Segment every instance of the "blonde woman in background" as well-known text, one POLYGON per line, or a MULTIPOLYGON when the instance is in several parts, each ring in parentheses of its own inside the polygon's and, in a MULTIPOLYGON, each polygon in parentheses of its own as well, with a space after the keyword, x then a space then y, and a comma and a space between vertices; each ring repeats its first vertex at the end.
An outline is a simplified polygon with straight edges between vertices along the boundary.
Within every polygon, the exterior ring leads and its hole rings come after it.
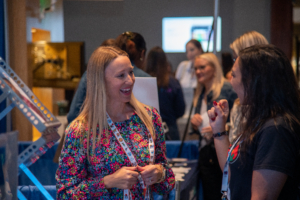
POLYGON ((88 63, 87 72, 87 93, 81 113, 67 128, 65 142, 60 156, 58 169, 56 173, 57 187, 57 199, 129 199, 130 195, 134 199, 143 199, 153 192, 160 194, 166 194, 173 189, 175 181, 173 172, 167 164, 165 141, 160 117, 156 109, 145 105, 138 101, 132 93, 135 80, 132 66, 127 53, 115 47, 99 47, 92 55, 88 63))
POLYGON ((233 90, 231 85, 224 77, 218 58, 212 53, 205 53, 196 57, 194 63, 194 67, 197 79, 197 86, 193 102, 195 109, 195 113, 192 117, 191 122, 194 131, 201 135, 202 140, 201 144, 201 148, 198 161, 199 177, 202 181, 204 199, 209 200, 220 199, 221 195, 220 190, 221 190, 222 172, 219 166, 217 157, 212 138, 212 130, 209 123, 207 111, 212 108, 214 103, 219 100, 225 98, 229 103, 229 108, 231 109, 234 101, 237 97, 237 95, 233 90))
MULTIPOLYGON (((245 33, 239 37, 232 43, 230 45, 231 50, 232 48, 234 60, 239 56, 239 52, 244 49, 251 46, 258 44, 268 44, 268 42, 266 38, 261 34, 255 31, 250 31, 245 33)), ((240 99, 236 99, 232 108, 230 115, 229 136, 229 140, 231 144, 236 138, 239 131, 237 130, 239 126, 238 126, 241 120, 241 106, 239 100, 240 99)), ((225 76, 231 78, 231 71, 225 76)))

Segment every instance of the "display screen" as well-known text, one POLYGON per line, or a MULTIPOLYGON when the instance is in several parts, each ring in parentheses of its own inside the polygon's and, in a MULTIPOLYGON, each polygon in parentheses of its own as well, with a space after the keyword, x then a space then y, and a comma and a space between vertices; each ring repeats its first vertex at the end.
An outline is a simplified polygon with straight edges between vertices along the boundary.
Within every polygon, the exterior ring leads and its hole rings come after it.
MULTIPOLYGON (((187 42, 192 39, 197 39, 201 44, 204 51, 206 52, 208 47, 209 34, 210 34, 212 27, 213 19, 212 15, 207 17, 169 17, 163 18, 162 23, 162 43, 163 50, 167 53, 181 53, 186 51, 185 47, 187 42)), ((217 51, 221 51, 221 19, 222 18, 218 17, 217 42, 216 47, 217 51)), ((212 52, 213 50, 213 40, 214 34, 212 30, 209 46, 209 51, 212 52)))

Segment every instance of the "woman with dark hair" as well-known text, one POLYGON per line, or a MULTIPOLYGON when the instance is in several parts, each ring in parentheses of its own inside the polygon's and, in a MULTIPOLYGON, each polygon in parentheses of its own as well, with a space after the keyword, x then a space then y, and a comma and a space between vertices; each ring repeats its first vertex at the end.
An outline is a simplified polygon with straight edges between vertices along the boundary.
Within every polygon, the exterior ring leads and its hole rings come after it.
POLYGON ((229 112, 227 100, 222 100, 218 103, 214 101, 214 106, 208 113, 210 120, 210 124, 214 134, 214 141, 220 166, 223 171, 223 181, 222 188, 223 194, 228 196, 230 200, 241 199, 285 199, 293 200, 297 199, 297 187, 299 182, 300 156, 299 158, 300 142, 300 95, 297 82, 291 65, 288 59, 280 49, 272 45, 256 45, 240 51, 239 55, 232 69, 232 76, 231 83, 239 98, 242 105, 242 114, 246 119, 246 123, 240 123, 241 131, 228 152, 229 144, 228 135, 225 130, 225 126, 229 112))
POLYGON ((134 32, 126 31, 118 36, 116 39, 116 46, 120 48, 122 50, 127 52, 129 56, 129 58, 134 68, 134 73, 136 76, 145 77, 149 77, 149 74, 146 73, 142 70, 144 66, 146 51, 146 43, 142 35, 138 33, 134 32))
POLYGON ((185 108, 185 104, 181 87, 178 81, 174 78, 168 73, 168 63, 167 58, 162 48, 158 47, 154 47, 149 51, 146 61, 146 72, 153 76, 157 78, 158 91, 159 97, 160 113, 162 117, 163 121, 167 123, 169 130, 166 136, 166 139, 173 140, 179 140, 179 134, 176 122, 177 118, 181 117, 184 113, 185 108))
POLYGON ((193 60, 194 62, 195 57, 203 53, 203 50, 201 44, 198 40, 192 39, 186 43, 186 53, 188 60, 186 61, 182 61, 177 68, 175 76, 177 80, 179 80, 180 83, 183 88, 196 88, 197 84, 197 80, 193 65, 193 60))

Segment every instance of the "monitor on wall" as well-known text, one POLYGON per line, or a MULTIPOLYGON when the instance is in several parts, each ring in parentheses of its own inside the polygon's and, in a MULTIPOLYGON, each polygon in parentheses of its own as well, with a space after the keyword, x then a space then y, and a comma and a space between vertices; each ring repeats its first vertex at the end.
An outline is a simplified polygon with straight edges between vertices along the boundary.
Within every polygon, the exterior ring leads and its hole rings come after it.
MULTIPOLYGON (((163 18, 162 23, 162 44, 163 50, 167 53, 180 53, 185 52, 185 46, 188 41, 192 39, 197 39, 201 44, 205 53, 207 51, 209 36, 212 28, 213 18, 211 15, 206 17, 167 17, 163 18)), ((217 51, 221 51, 221 31, 222 33, 221 27, 222 27, 221 23, 221 19, 222 18, 218 17, 217 32, 217 42, 216 47, 217 51)), ((209 44, 209 52, 213 52, 213 41, 214 33, 212 32, 209 44)))

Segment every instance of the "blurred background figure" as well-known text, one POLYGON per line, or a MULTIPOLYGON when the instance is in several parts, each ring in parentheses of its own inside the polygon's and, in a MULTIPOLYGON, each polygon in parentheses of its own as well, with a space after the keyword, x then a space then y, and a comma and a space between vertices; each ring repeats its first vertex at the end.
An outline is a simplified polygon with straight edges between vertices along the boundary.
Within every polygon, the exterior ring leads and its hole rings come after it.
POLYGON ((111 39, 108 39, 102 42, 103 43, 99 46, 115 46, 116 42, 117 41, 113 38, 109 38, 111 39))
POLYGON ((128 53, 130 60, 134 68, 134 73, 136 77, 149 77, 151 76, 142 70, 144 66, 145 60, 146 50, 146 43, 142 35, 138 33, 128 31, 123 33, 116 38, 116 46, 125 51, 128 53))
POLYGON ((186 45, 186 53, 188 60, 184 61, 181 62, 177 68, 175 76, 177 80, 179 80, 180 83, 183 88, 196 88, 197 82, 196 76, 195 73, 193 66, 193 62, 196 56, 197 56, 203 53, 203 50, 201 44, 198 40, 192 39, 186 45))
MULTIPOLYGON (((203 51, 201 44, 198 40, 192 39, 186 43, 186 55, 188 59, 189 60, 183 61, 181 62, 177 68, 175 75, 176 79, 179 80, 180 83, 183 90, 184 99, 186 104, 186 108, 183 117, 182 117, 177 120, 179 132, 181 136, 182 138, 186 130, 190 130, 190 127, 186 127, 191 125, 188 121, 188 119, 190 114, 190 107, 191 109, 194 93, 194 91, 197 85, 197 80, 195 72, 193 63, 196 56, 200 55, 204 52, 203 51)), ((199 140, 193 136, 187 135, 189 136, 184 139, 195 139, 199 140)))
POLYGON ((212 138, 212 130, 209 121, 207 111, 213 107, 213 103, 221 99, 226 99, 229 103, 229 109, 231 109, 234 101, 237 97, 237 95, 234 91, 230 83, 224 78, 222 69, 217 57, 212 53, 205 53, 196 57, 194 63, 194 67, 197 78, 197 87, 196 89, 193 103, 195 108, 195 113, 192 117, 191 122, 194 132, 200 135, 201 143, 201 148, 198 161, 198 166, 199 176, 198 180, 201 179, 203 187, 203 196, 205 200, 213 200, 221 198, 221 194, 222 172, 219 166, 217 157, 212 138))
MULTIPOLYGON (((79 114, 81 108, 86 96, 86 87, 87 83, 86 74, 86 70, 82 76, 77 89, 70 106, 70 110, 67 116, 68 123, 71 123, 79 114)), ((114 38, 110 38, 102 42, 103 43, 99 46, 115 46, 115 40, 114 38)))
MULTIPOLYGON (((251 46, 258 44, 268 44, 268 42, 266 38, 261 34, 255 31, 250 31, 245 33, 239 37, 232 43, 230 44, 230 48, 232 49, 234 57, 233 61, 234 60, 239 56, 239 52, 244 49, 251 46)), ((241 121, 241 109, 242 107, 239 102, 239 99, 236 99, 230 114, 229 135, 229 141, 232 142, 234 141, 239 131, 237 130, 241 121)), ((231 78, 231 74, 226 77, 231 78)))
POLYGON ((167 123, 169 130, 166 134, 166 140, 178 140, 180 139, 178 130, 176 120, 184 114, 185 108, 185 104, 183 95, 181 87, 179 81, 174 78, 174 77, 170 75, 168 68, 169 64, 165 53, 161 47, 153 47, 149 52, 147 56, 145 68, 146 72, 152 76, 157 78, 158 92, 159 98, 160 112, 163 121, 167 123))
POLYGON ((268 42, 266 38, 261 34, 255 31, 251 31, 247 32, 242 35, 235 40, 234 41, 234 42, 230 44, 230 47, 233 51, 233 58, 235 59, 239 56, 239 52, 244 49, 248 47, 252 46, 256 44, 268 44, 268 42))
POLYGON ((227 52, 225 52, 221 54, 222 60, 222 65, 223 73, 224 77, 228 80, 230 80, 231 76, 231 71, 233 64, 233 59, 231 53, 227 52))

